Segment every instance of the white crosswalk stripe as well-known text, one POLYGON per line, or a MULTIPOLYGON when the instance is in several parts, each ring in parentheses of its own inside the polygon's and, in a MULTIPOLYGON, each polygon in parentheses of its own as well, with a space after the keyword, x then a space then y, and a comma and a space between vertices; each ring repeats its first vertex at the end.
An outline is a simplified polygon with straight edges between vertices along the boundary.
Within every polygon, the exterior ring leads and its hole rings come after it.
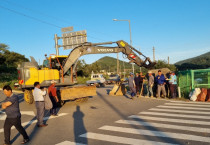
POLYGON ((124 137, 115 136, 111 135, 108 135, 96 133, 88 132, 88 133, 80 135, 80 137, 86 137, 91 139, 95 139, 99 140, 112 142, 117 143, 127 144, 136 145, 174 145, 176 144, 165 143, 154 141, 145 140, 137 139, 130 138, 124 137))
MULTIPOLYGON (((154 108, 151 108, 146 111, 141 112, 137 115, 133 115, 129 116, 127 120, 119 120, 114 122, 117 124, 111 125, 105 125, 99 128, 100 133, 95 132, 88 132, 80 135, 79 137, 100 141, 105 141, 110 143, 138 145, 164 145, 183 144, 187 143, 185 141, 197 142, 201 142, 204 144, 208 144, 210 141, 209 134, 210 136, 210 115, 210 107, 208 103, 194 102, 192 103, 188 102, 174 101, 170 101, 170 103, 165 103, 164 105, 160 105, 154 108), (130 135, 136 135, 131 138, 130 135), (113 136, 108 132, 112 132, 113 136), (137 136, 142 137, 137 139, 137 136), (129 137, 126 136, 129 135, 129 137)), ((71 142, 72 141, 65 141, 55 145, 83 145, 83 144, 71 142)))
POLYGON ((149 120, 157 121, 168 122, 180 123, 191 124, 195 124, 199 125, 201 124, 210 125, 210 122, 204 121, 187 120, 183 119, 176 119, 166 118, 156 117, 144 116, 132 115, 128 117, 130 118, 134 118, 142 120, 142 119, 149 120))
POLYGON ((87 144, 78 143, 69 141, 65 141, 57 144, 54 145, 85 145, 87 144))
POLYGON ((210 105, 210 102, 196 102, 190 101, 186 102, 182 101, 169 101, 172 103, 176 103, 189 104, 197 104, 206 105, 206 104, 210 105))
POLYGON ((179 130, 183 130, 197 132, 210 133, 210 128, 193 127, 189 126, 178 125, 174 125, 161 123, 157 123, 149 122, 141 121, 125 120, 120 120, 116 121, 116 123, 129 124, 134 125, 147 126, 154 127, 165 128, 179 130))
POLYGON ((202 108, 192 107, 188 107, 180 106, 182 107, 178 106, 165 106, 161 105, 156 107, 160 108, 158 107, 163 108, 167 108, 172 109, 170 108, 175 109, 184 109, 197 110, 209 111, 209 108, 202 108))
POLYGON ((208 137, 204 137, 192 135, 185 134, 179 133, 174 133, 158 131, 154 131, 141 129, 128 128, 122 127, 108 126, 104 126, 100 128, 98 129, 100 129, 112 131, 128 133, 143 135, 155 136, 162 137, 172 138, 181 139, 191 140, 198 141, 206 142, 210 142, 210 138, 208 137))
POLYGON ((188 106, 199 107, 210 108, 210 104, 201 104, 203 105, 199 104, 188 104, 184 103, 186 104, 180 103, 165 103, 165 105, 179 106, 183 106, 188 107, 188 106))
POLYGON ((166 113, 150 112, 146 111, 148 112, 142 112, 139 114, 150 115, 162 116, 166 116, 169 117, 167 116, 174 117, 188 118, 192 118, 205 119, 210 119, 210 116, 206 116, 194 115, 178 114, 166 113))
POLYGON ((169 110, 156 108, 152 108, 148 110, 151 111, 157 111, 166 112, 170 112, 183 113, 196 114, 204 114, 209 115, 210 113, 208 112, 195 111, 181 110, 176 110, 178 109, 174 110, 169 110))

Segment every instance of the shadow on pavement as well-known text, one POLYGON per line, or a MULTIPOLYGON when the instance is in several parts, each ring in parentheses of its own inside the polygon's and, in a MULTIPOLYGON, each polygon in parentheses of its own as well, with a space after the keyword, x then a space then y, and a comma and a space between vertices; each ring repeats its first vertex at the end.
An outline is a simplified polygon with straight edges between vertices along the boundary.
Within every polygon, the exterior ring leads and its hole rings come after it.
POLYGON ((80 109, 80 106, 76 106, 76 110, 73 114, 74 122, 74 130, 75 142, 77 143, 81 142, 85 144, 88 144, 88 142, 87 138, 80 138, 79 135, 87 133, 87 131, 85 127, 83 119, 85 115, 84 114, 80 109))
MULTIPOLYGON (((154 136, 151 136, 143 135, 145 139, 151 141, 153 137, 154 138, 158 138, 158 140, 163 142, 170 143, 172 142, 176 144, 181 144, 179 145, 183 144, 178 141, 174 139, 169 137, 169 136, 167 137, 167 136, 163 131, 161 135, 166 136, 166 137, 159 137, 154 134, 154 136)), ((119 110, 110 102, 100 93, 98 91, 97 94, 106 104, 110 106, 110 108, 112 108, 121 118, 126 119, 129 117, 127 116, 126 116, 119 110)), ((151 126, 144 126, 145 128, 145 130, 160 131, 158 128, 151 126)), ((143 121, 149 124, 150 123, 146 120, 140 119, 134 119, 132 120, 139 121, 143 121)), ((138 126, 130 124, 131 127, 137 129, 142 129, 138 127, 138 126)), ((138 132, 141 134, 141 131, 138 132)))

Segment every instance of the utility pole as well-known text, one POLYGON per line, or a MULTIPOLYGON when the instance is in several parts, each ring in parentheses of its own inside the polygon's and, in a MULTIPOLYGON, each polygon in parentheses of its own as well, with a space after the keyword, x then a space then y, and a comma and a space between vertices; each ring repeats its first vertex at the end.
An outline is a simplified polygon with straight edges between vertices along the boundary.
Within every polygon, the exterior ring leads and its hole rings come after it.
POLYGON ((168 66, 170 64, 169 57, 168 55, 168 66))
POLYGON ((119 53, 117 53, 117 74, 119 74, 119 53))
MULTIPOLYGON (((140 68, 140 73, 142 70, 140 66, 140 68)), ((140 51, 140 46, 139 48, 139 53, 140 51)))
POLYGON ((153 45, 153 62, 155 62, 155 47, 153 45))
POLYGON ((58 42, 59 36, 58 38, 57 34, 54 35, 55 45, 56 51, 56 55, 59 55, 59 49, 58 42))

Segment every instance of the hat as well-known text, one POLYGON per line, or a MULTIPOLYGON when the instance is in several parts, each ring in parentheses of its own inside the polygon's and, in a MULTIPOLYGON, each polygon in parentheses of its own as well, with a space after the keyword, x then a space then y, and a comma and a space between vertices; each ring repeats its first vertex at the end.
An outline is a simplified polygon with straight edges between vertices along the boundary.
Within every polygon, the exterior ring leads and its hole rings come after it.
POLYGON ((51 84, 56 83, 56 82, 57 81, 53 80, 52 79, 51 84))
POLYGON ((130 75, 134 75, 131 71, 130 74, 130 75))

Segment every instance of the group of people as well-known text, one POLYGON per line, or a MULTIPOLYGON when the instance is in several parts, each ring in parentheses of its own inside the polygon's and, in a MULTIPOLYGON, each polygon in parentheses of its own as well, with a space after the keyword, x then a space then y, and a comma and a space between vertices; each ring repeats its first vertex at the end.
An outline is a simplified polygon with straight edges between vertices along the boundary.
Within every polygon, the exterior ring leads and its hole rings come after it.
POLYGON ((133 73, 130 73, 130 77, 128 79, 128 85, 131 92, 131 99, 133 99, 135 95, 136 96, 138 97, 144 95, 151 97, 151 98, 154 97, 154 94, 157 98, 161 98, 161 92, 164 99, 166 96, 166 85, 168 89, 169 87, 168 91, 170 91, 170 94, 171 98, 176 98, 177 96, 177 78, 175 74, 175 72, 170 72, 170 73, 169 77, 165 77, 164 74, 162 74, 161 70, 158 70, 158 75, 154 77, 152 72, 150 71, 148 71, 148 73, 147 77, 140 72, 141 73, 136 73, 136 75, 135 77, 133 73), (145 80, 146 81, 148 81, 146 89, 146 95, 144 90, 145 89, 144 84, 145 80))
MULTIPOLYGON (((13 94, 12 89, 9 85, 7 85, 3 87, 3 91, 6 96, 6 98, 2 104, 2 109, 5 109, 5 112, 7 116, 4 125, 4 136, 5 138, 4 143, 5 141, 4 145, 10 145, 10 141, 11 127, 14 126, 16 126, 15 127, 23 137, 23 141, 20 143, 23 144, 29 142, 29 137, 24 128, 22 127, 21 122, 21 115, 19 107, 19 99, 17 95, 13 94)), ((57 111, 56 111, 58 99, 55 86, 56 82, 53 80, 52 79, 51 84, 48 89, 46 88, 43 90, 40 89, 40 84, 39 82, 35 82, 34 85, 34 89, 33 94, 37 111, 37 117, 36 115, 38 122, 37 127, 46 127, 47 125, 48 124, 44 123, 45 103, 45 97, 47 96, 47 92, 48 94, 52 103, 52 107, 50 110, 51 115, 56 116, 57 116, 57 111)))

